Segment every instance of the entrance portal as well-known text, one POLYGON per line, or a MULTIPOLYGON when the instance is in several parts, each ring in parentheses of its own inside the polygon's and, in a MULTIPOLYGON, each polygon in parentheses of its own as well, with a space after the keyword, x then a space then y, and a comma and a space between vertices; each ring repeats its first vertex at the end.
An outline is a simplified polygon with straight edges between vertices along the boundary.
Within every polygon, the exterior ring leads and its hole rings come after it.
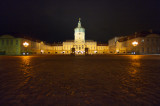
POLYGON ((75 54, 78 55, 85 55, 85 51, 75 51, 75 54))

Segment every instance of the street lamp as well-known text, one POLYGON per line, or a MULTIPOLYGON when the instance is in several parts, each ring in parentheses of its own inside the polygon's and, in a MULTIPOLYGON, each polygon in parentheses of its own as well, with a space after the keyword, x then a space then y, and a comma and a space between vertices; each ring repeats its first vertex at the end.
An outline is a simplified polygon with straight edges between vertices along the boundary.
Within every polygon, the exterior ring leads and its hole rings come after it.
POLYGON ((132 44, 133 46, 137 46, 139 44, 137 43, 139 42, 136 41, 132 42, 132 44))
MULTIPOLYGON (((24 47, 27 48, 29 45, 29 43, 25 41, 23 44, 24 47)), ((24 53, 22 54, 24 55, 27 53, 24 53)), ((25 52, 26 52, 26 48, 25 50, 25 52)), ((27 54, 28 55, 28 52, 27 54)))
MULTIPOLYGON (((139 44, 138 43, 137 41, 133 41, 132 44, 134 47, 136 49, 135 47, 139 44)), ((133 54, 136 54, 136 52, 137 51, 135 50, 133 54)))
POLYGON ((29 43, 28 42, 24 42, 23 45, 24 47, 28 47, 29 45, 29 43))

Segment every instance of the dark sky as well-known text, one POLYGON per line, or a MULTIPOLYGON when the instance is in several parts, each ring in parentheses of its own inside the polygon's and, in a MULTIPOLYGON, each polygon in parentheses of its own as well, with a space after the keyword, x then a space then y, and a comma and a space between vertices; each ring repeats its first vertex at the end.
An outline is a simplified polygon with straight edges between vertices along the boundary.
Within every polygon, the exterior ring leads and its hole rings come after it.
POLYGON ((12 33, 23 34, 28 34, 33 37, 42 40, 50 42, 60 41, 64 41, 68 39, 74 39, 74 29, 77 25, 79 16, 81 19, 82 25, 86 30, 86 39, 90 40, 88 39, 99 41, 106 41, 112 37, 117 36, 131 34, 137 31, 149 30, 150 29, 156 30, 160 30, 160 0, 0 0, 0 34, 8 34, 12 33))

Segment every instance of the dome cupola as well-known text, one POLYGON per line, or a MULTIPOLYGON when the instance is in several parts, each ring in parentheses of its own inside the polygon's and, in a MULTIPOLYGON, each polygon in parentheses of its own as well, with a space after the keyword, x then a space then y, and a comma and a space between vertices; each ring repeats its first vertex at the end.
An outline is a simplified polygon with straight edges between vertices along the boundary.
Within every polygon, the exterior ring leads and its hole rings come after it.
POLYGON ((77 32, 85 32, 85 30, 81 25, 81 19, 79 18, 78 26, 74 29, 76 33, 77 32))

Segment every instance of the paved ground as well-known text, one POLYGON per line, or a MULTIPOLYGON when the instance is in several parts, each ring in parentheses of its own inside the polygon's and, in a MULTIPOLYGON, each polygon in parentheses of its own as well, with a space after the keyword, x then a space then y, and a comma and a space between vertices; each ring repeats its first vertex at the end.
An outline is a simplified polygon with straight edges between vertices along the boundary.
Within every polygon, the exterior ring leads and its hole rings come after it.
POLYGON ((133 55, 108 55, 106 56, 0 56, 0 105, 21 105, 19 106, 28 105, 91 105, 160 105, 160 55, 149 56, 133 55))

